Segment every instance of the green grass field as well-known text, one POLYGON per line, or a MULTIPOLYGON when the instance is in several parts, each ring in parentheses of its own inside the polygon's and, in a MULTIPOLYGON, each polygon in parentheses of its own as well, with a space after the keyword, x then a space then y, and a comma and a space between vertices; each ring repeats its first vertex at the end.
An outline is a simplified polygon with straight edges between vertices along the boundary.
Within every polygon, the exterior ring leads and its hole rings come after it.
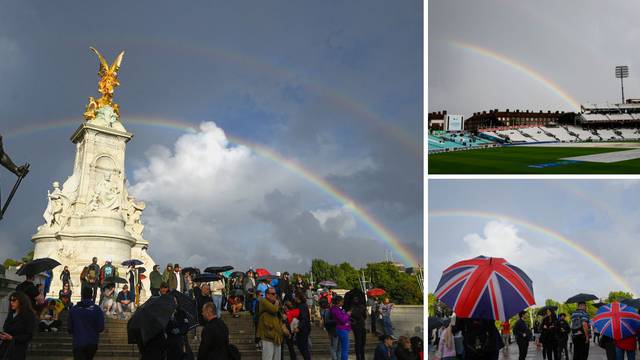
POLYGON ((496 148, 462 151, 428 155, 428 170, 430 174, 640 174, 640 159, 629 160, 613 163, 601 163, 583 162, 543 168, 533 168, 528 165, 558 162, 560 158, 594 154, 613 151, 621 151, 629 149, 614 148, 556 147, 501 147, 496 148))

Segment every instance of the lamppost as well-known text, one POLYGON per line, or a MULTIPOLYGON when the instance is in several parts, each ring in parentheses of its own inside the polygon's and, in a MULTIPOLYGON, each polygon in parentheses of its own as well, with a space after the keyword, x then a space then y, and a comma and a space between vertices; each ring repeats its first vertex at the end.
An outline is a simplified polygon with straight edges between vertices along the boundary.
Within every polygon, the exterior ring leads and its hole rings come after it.
POLYGON ((616 66, 615 71, 616 78, 620 78, 621 82, 622 100, 622 105, 625 102, 624 95, 623 78, 628 78, 629 74, 628 66, 624 65, 625 66, 616 66))

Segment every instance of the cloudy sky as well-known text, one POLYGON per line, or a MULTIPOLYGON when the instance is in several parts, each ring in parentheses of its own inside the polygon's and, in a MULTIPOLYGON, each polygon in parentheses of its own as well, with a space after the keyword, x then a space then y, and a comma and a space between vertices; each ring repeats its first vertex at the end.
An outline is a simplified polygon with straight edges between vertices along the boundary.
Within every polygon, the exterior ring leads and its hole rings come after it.
MULTIPOLYGON (((95 45, 110 61, 122 48, 126 51, 114 100, 119 103, 125 127, 136 136, 127 146, 126 172, 131 192, 148 204, 142 218, 151 253, 161 264, 171 260, 190 265, 232 264, 238 267, 259 266, 306 272, 313 256, 357 266, 384 259, 386 251, 394 250, 394 260, 410 260, 380 235, 382 228, 418 261, 422 262, 422 42, 422 4, 418 1, 387 2, 366 0, 301 3, 293 1, 247 2, 203 1, 180 7, 173 2, 146 2, 110 1, 100 5, 80 3, 4 3, 0 12, 0 128, 7 152, 19 163, 30 162, 32 168, 0 227, 0 254, 4 257, 21 257, 31 246, 30 237, 41 223, 51 181, 64 181, 71 173, 75 149, 69 138, 80 123, 88 96, 96 96, 98 60, 87 48, 95 45), (332 186, 345 196, 332 195, 326 186, 332 186)), ((13 184, 13 175, 2 170, 0 182, 4 196, 13 184)))
POLYGON ((640 267, 635 249, 640 226, 637 220, 640 215, 640 209, 635 201, 640 195, 640 182, 631 180, 430 180, 429 184, 428 269, 428 289, 433 292, 443 270, 456 261, 481 255, 506 258, 509 262, 519 267, 532 278, 537 304, 548 298, 562 301, 580 292, 593 293, 604 298, 612 290, 632 291, 637 297, 640 293, 640 267))
POLYGON ((625 83, 625 97, 640 98, 640 59, 634 43, 640 34, 636 15, 640 9, 640 3, 624 1, 524 1, 490 0, 484 1, 451 0, 429 2, 428 39, 429 64, 428 77, 428 111, 444 110, 468 116, 474 112, 492 109, 573 110, 573 103, 598 103, 620 101, 620 81, 614 77, 615 65, 629 65, 630 76, 625 83))

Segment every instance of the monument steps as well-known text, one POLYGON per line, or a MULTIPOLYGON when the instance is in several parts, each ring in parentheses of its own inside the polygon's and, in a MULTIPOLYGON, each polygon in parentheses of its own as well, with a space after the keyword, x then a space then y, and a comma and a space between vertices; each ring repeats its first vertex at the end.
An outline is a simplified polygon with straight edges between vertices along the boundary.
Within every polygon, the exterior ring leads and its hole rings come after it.
MULTIPOLYGON (((120 320, 107 318, 104 331, 101 335, 96 359, 139 359, 137 345, 127 344, 126 320, 120 320)), ((36 334, 27 354, 29 359, 72 359, 72 338, 66 328, 66 319, 62 318, 63 324, 58 332, 45 332, 36 334)), ((243 359, 261 359, 261 352, 255 348, 254 338, 254 332, 252 320, 249 313, 242 313, 240 318, 233 318, 225 312, 222 317, 230 330, 230 342, 237 346, 242 355, 243 359)), ((329 339, 325 330, 313 324, 310 336, 312 357, 317 358, 322 358, 328 355, 329 339)), ((367 333, 367 344, 365 350, 368 354, 372 354, 378 341, 375 336, 367 333)), ((192 349, 196 354, 200 343, 194 339, 195 330, 191 330, 188 337, 192 349)), ((350 354, 354 356, 354 344, 353 335, 350 333, 350 354)), ((288 358, 288 350, 284 344, 283 349, 286 358, 288 358)))

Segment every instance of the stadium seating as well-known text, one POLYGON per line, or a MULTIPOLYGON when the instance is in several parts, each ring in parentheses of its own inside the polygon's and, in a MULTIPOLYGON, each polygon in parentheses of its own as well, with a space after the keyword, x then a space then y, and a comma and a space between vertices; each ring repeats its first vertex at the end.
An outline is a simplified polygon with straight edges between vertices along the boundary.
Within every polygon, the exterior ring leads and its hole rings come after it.
POLYGON ((625 129, 619 129, 620 132, 625 140, 640 140, 640 134, 637 129, 623 128, 625 129))
POLYGON ((529 137, 527 137, 523 135, 518 131, 514 129, 511 130, 502 130, 495 132, 498 134, 506 135, 512 143, 533 143, 537 141, 529 137))
POLYGON ((569 132, 563 127, 541 127, 540 129, 555 136, 559 141, 564 142, 573 142, 578 141, 577 137, 569 134, 569 132))
POLYGON ((551 142, 556 141, 558 140, 554 138, 545 134, 545 132, 538 127, 527 127, 529 128, 524 128, 520 129, 520 133, 526 134, 534 140, 538 142, 551 142))
POLYGON ((603 141, 611 141, 620 140, 623 138, 618 135, 612 130, 608 129, 598 129, 597 131, 599 136, 601 137, 603 141))
POLYGON ((431 152, 436 152, 454 150, 459 150, 494 145, 495 143, 489 140, 485 139, 466 133, 439 133, 437 134, 430 134, 428 137, 428 150, 431 152))
POLYGON ((607 116, 610 120, 615 121, 625 121, 634 120, 634 118, 629 114, 622 113, 620 114, 607 114, 607 116))
POLYGON ((571 125, 566 127, 567 130, 577 135, 580 141, 586 141, 591 139, 593 141, 600 141, 600 137, 590 132, 592 131, 582 129, 581 127, 573 126, 572 127, 571 125))

